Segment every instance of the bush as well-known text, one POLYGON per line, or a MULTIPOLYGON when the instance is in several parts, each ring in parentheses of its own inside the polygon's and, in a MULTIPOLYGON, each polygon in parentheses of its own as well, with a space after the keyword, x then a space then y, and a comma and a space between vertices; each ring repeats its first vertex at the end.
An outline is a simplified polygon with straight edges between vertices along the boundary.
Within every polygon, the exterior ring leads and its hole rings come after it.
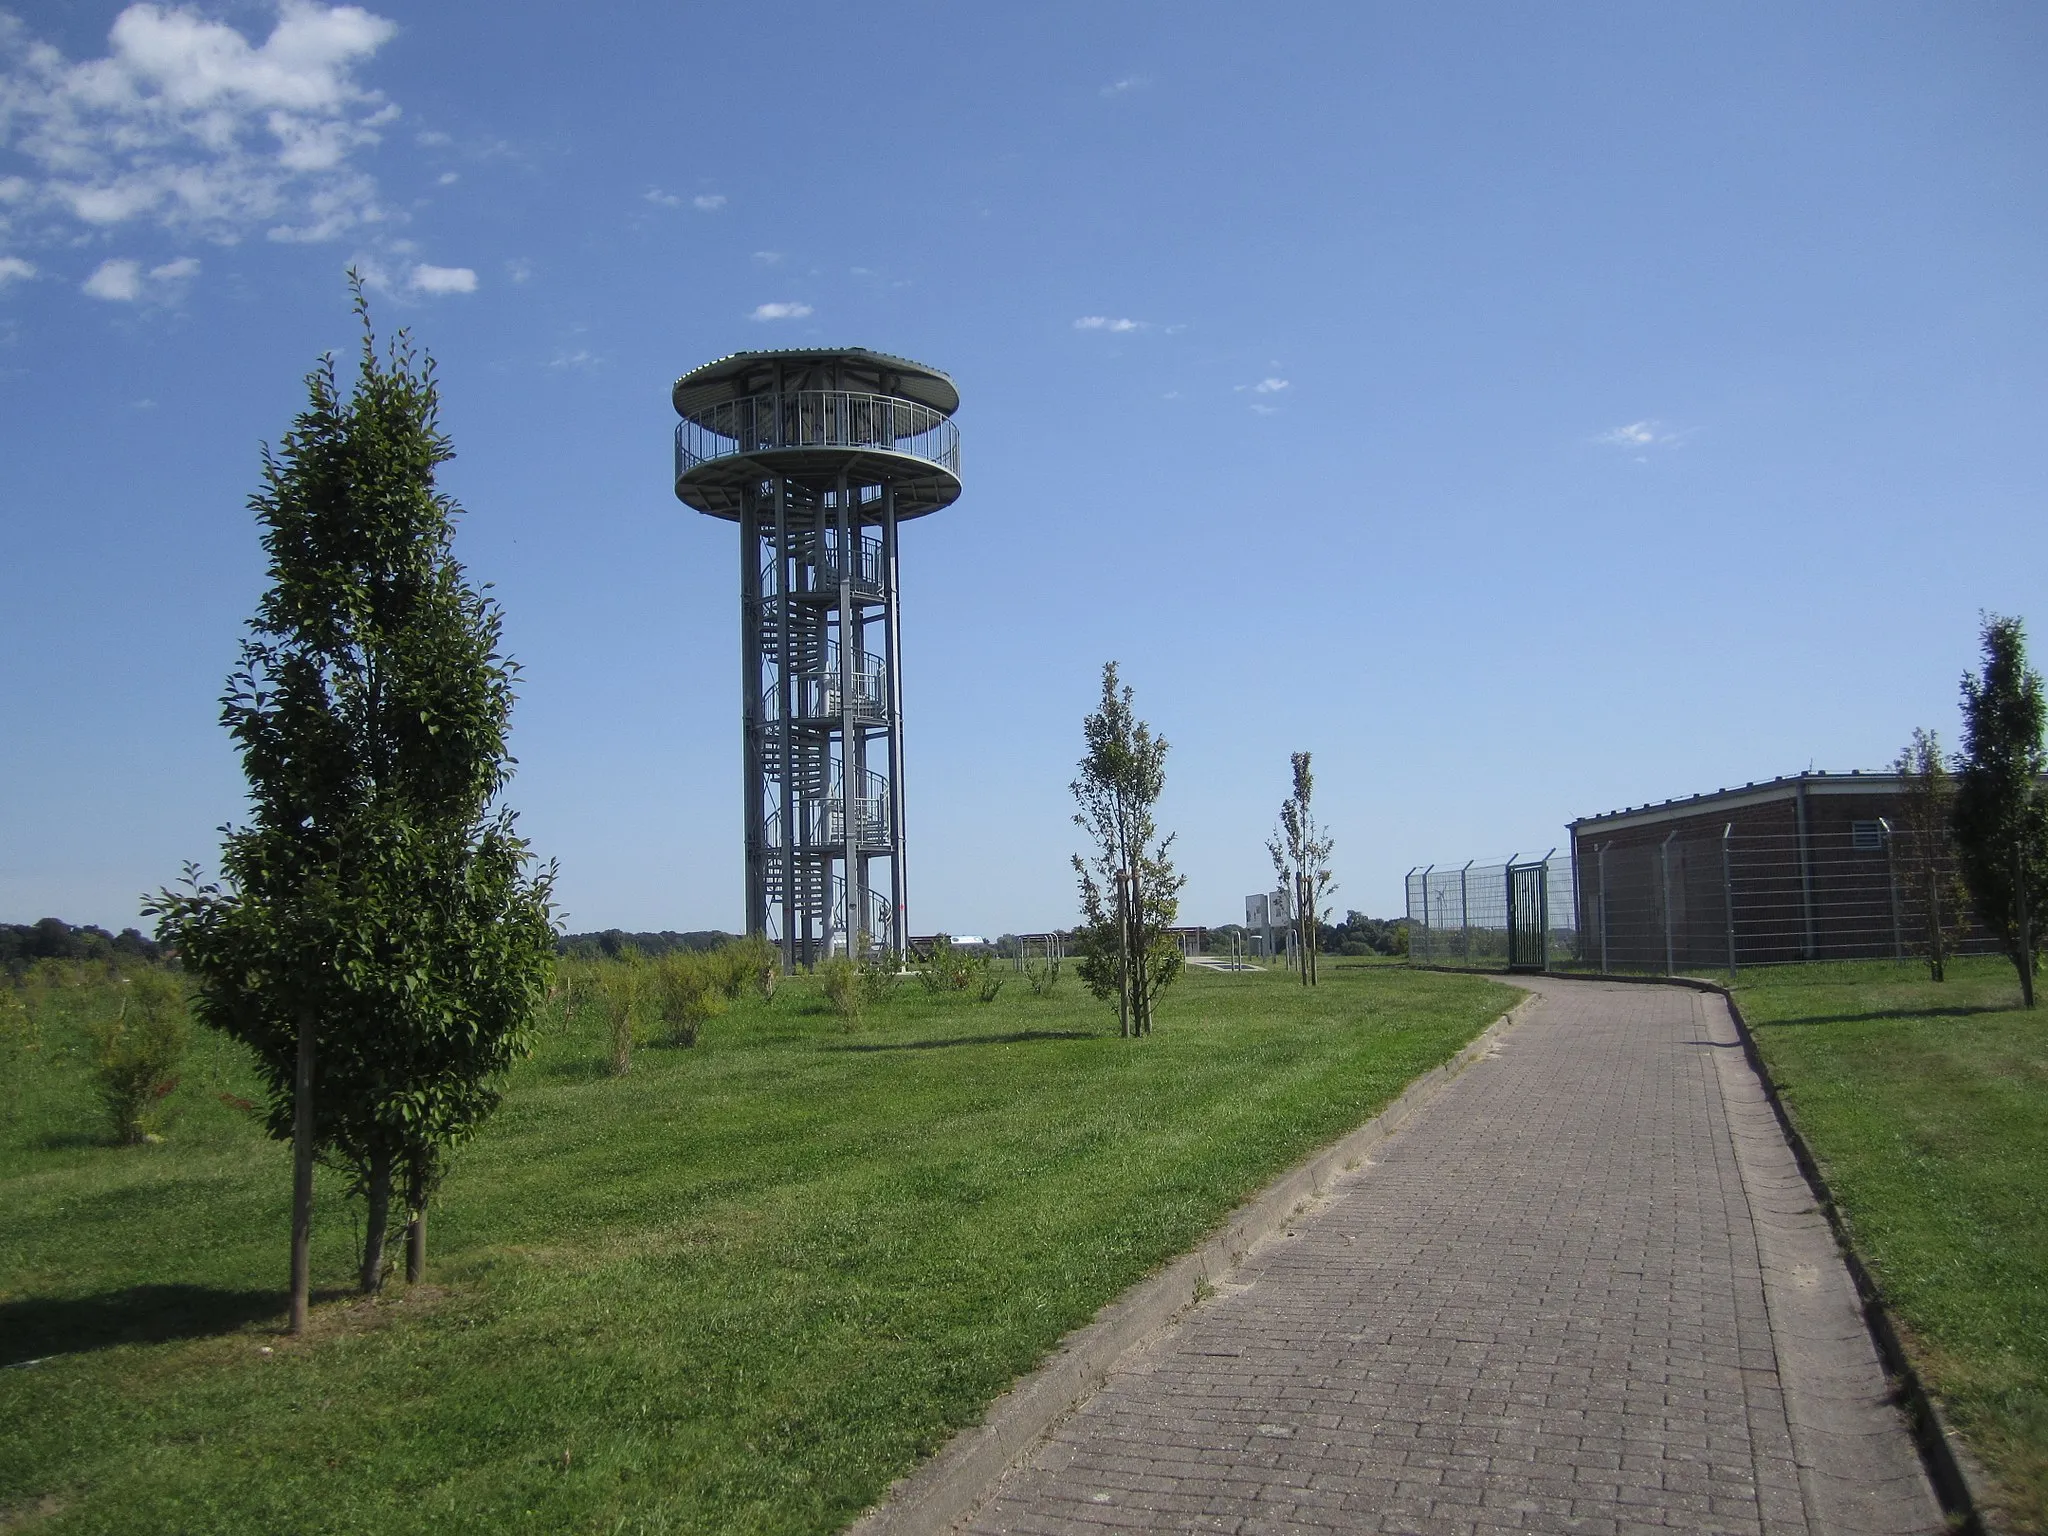
POLYGON ((996 965, 994 956, 986 950, 969 957, 966 966, 969 981, 975 988, 978 1001, 985 1004, 995 1001, 1007 980, 1007 973, 996 965))
MULTIPOLYGON (((669 1043, 686 1048, 695 1045, 703 1022, 724 1011, 727 998, 737 995, 738 987, 731 983, 736 970, 724 951, 705 954, 673 949, 651 967, 651 988, 655 1011, 666 1031, 669 1043)), ((737 972, 742 978, 738 985, 744 985, 745 972, 737 972)))
POLYGON ((765 1000, 771 999, 780 974, 781 958, 779 950, 762 935, 756 934, 727 943, 714 953, 720 965, 723 991, 728 1001, 737 1001, 750 986, 765 1000))
POLYGON ((928 958, 916 973, 926 991, 935 994, 964 990, 973 979, 971 956, 965 951, 955 948, 948 936, 941 935, 934 939, 928 958))
POLYGON ((637 952, 629 951, 618 960, 605 965, 602 970, 600 994, 604 1004, 611 1045, 611 1069, 615 1076, 628 1073, 644 986, 644 969, 637 952))
POLYGON ((1062 958, 1056 951, 1049 951, 1044 957, 1026 961, 1026 976, 1028 984, 1034 996, 1053 997, 1061 978, 1062 958))
POLYGON ((863 1001, 863 988, 860 968, 849 958, 843 955, 834 955, 818 964, 816 972, 821 981, 824 994, 831 1008, 851 1027, 859 1022, 863 1001))
POLYGON ((166 1101, 179 1082, 174 1072, 190 1040, 190 1027, 183 984, 179 979, 163 971, 138 971, 125 983, 120 1007, 111 1019, 99 1019, 88 1026, 98 1097, 110 1117, 118 1142, 131 1145, 145 1141, 168 1121, 166 1101))
POLYGON ((884 1005, 893 997, 901 979, 901 973, 895 957, 885 950, 867 952, 859 964, 860 987, 863 1003, 870 1006, 884 1005))

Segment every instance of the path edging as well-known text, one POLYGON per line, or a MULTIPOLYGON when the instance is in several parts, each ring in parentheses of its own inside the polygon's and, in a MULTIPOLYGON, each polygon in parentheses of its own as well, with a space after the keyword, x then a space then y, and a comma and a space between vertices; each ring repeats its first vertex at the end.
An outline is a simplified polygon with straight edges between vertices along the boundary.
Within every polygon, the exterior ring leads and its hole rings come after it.
POLYGON ((1435 1097, 1452 1078, 1480 1057, 1538 1001, 1532 993, 1517 1001, 1451 1058, 1417 1077, 1379 1114, 1274 1180, 1241 1206, 1202 1244, 1132 1286, 1059 1342, 1048 1359, 989 1406, 981 1422, 963 1429, 915 1471, 898 1481, 846 1530, 846 1536, 945 1536, 984 1504, 1004 1475, 1056 1422, 1100 1389, 1120 1358, 1192 1310, 1258 1246, 1281 1231, 1300 1211, 1435 1097))
MULTIPOLYGON (((1907 1355, 1896 1324, 1876 1282, 1855 1247, 1843 1217, 1813 1155, 1789 1113, 1754 1040, 1751 1028, 1729 986, 1702 977, 1544 972, 1564 980, 1616 981, 1633 984, 1673 985, 1722 996, 1735 1023, 1745 1057, 1760 1084, 1798 1168, 1826 1219, 1858 1295, 1862 1317, 1886 1370, 1896 1382, 1914 1443, 1944 1511, 1960 1536, 1991 1536, 1984 1511, 1996 1504, 1989 1496, 1989 1477, 1952 1428, 1907 1355)), ((1445 967, 1466 974, 1497 974, 1445 967)))

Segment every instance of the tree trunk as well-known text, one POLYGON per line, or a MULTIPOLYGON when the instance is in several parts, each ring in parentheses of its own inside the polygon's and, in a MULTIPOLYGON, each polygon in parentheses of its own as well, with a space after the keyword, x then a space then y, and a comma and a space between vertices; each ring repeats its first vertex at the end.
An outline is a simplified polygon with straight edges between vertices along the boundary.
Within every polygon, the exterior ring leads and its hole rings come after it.
POLYGON ((426 1256, 426 1229, 427 1213, 425 1204, 421 1203, 411 1211, 407 1232, 407 1250, 406 1281, 409 1286, 423 1282, 426 1256))
POLYGON ((290 1330, 295 1336, 305 1333, 308 1319, 310 1286, 310 1243, 315 1145, 315 1123, 313 1105, 315 1045, 312 1017, 309 1011, 300 1014, 294 1094, 293 1191, 290 1249, 290 1330))
POLYGON ((2014 896, 2018 935, 2018 953, 2016 961, 2020 976, 2023 1004, 2028 1010, 2035 1007, 2033 948, 2025 882, 2026 872, 2021 845, 2016 841, 2013 856, 2014 896))
POLYGON ((1928 864, 1929 955, 1932 980, 1940 982, 1945 980, 1944 916, 1941 909, 1938 871, 1931 857, 1928 864))
POLYGON ((389 1153, 373 1153, 371 1160, 365 1240, 359 1286, 363 1294, 376 1294, 381 1288, 386 1232, 389 1222, 393 1159, 389 1153))

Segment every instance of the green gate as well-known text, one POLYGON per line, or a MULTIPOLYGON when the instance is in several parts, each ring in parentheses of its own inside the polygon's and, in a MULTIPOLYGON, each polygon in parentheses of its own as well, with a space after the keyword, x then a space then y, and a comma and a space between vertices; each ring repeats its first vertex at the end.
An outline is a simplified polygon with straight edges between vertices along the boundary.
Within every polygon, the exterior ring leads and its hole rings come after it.
POLYGON ((1542 971, 1547 967, 1548 905, 1548 873, 1546 860, 1534 863, 1510 865, 1507 870, 1508 966, 1511 971, 1542 971))

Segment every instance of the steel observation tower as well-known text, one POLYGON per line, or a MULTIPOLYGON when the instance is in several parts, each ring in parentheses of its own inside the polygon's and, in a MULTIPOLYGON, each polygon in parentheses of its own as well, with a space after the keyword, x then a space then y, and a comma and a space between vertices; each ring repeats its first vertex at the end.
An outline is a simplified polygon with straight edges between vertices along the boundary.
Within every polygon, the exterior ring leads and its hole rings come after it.
POLYGON ((956 388, 946 374, 902 358, 848 347, 737 353, 697 368, 675 383, 675 494, 686 506, 740 524, 741 627, 746 923, 779 944, 786 969, 866 945, 901 955, 905 941, 906 885, 898 570, 898 526, 951 504, 960 494, 956 388))

